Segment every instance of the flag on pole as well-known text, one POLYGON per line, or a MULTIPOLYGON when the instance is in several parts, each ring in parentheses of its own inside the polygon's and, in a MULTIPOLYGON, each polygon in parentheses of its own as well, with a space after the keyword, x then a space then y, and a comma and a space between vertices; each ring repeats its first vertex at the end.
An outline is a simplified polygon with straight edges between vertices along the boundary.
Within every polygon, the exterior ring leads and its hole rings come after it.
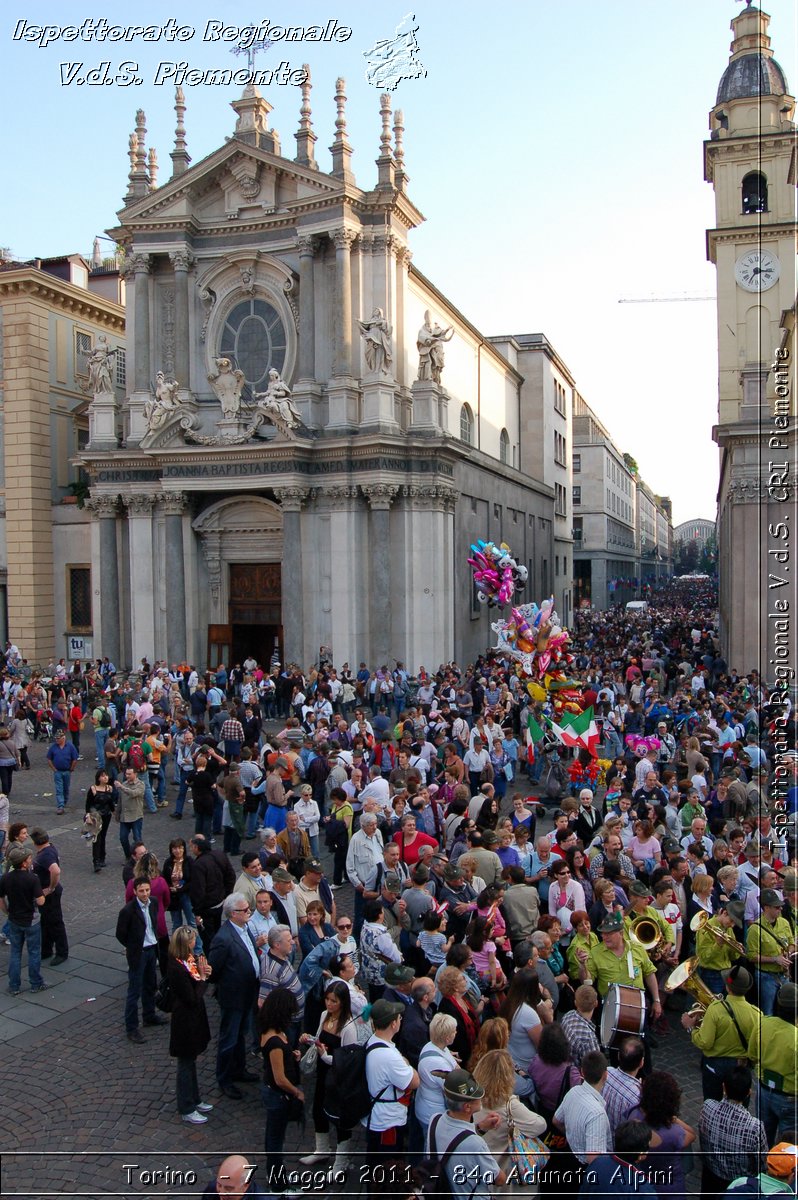
POLYGON ((528 714, 527 727, 532 743, 537 744, 545 735, 544 730, 531 714, 528 714))

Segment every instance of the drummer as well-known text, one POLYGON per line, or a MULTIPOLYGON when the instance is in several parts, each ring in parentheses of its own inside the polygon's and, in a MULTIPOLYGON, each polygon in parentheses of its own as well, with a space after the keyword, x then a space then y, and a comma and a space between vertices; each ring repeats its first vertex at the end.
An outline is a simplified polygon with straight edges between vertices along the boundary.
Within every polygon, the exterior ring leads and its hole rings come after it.
POLYGON ((614 984, 648 990, 651 1000, 652 1018, 657 1022, 662 1016, 662 1011, 655 967, 644 950, 627 939, 623 916, 615 912, 603 920, 597 929, 603 942, 590 951, 578 950, 580 982, 594 983, 602 1000, 606 998, 610 985, 614 984))
POLYGON ((725 976, 742 951, 722 941, 717 935, 719 932, 734 939, 733 927, 742 928, 745 903, 740 900, 722 901, 717 914, 709 918, 696 933, 696 956, 698 960, 700 977, 714 995, 723 995, 723 985, 725 976))

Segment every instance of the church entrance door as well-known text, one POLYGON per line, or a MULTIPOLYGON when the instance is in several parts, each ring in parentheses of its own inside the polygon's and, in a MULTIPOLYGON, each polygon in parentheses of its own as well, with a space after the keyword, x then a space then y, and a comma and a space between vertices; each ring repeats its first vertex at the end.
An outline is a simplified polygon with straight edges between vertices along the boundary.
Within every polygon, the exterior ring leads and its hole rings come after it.
POLYGON ((241 662, 251 656, 267 669, 274 654, 282 661, 281 563, 229 563, 229 620, 231 632, 231 663, 241 662))

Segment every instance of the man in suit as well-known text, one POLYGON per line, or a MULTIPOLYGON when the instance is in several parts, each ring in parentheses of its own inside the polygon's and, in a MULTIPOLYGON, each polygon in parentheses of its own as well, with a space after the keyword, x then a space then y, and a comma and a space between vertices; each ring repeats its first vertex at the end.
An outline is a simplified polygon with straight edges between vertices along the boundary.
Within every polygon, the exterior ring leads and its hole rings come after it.
POLYGON ((155 1026, 167 1023, 165 1018, 158 1015, 155 1009, 155 997, 157 985, 157 942, 156 929, 159 905, 157 898, 150 898, 150 881, 140 879, 134 890, 134 898, 119 911, 115 937, 125 947, 128 966, 128 989, 125 1007, 125 1023, 128 1040, 141 1045, 145 1040, 140 1030, 138 1020, 138 1004, 141 999, 144 1025, 155 1026))
POLYGON ((234 892, 225 899, 222 908, 223 922, 212 943, 208 956, 216 986, 216 996, 221 1012, 217 1054, 216 1076, 221 1091, 232 1099, 243 1099, 243 1092, 235 1086, 237 1082, 257 1082, 258 1075, 246 1070, 246 1031, 253 1017, 258 990, 260 966, 257 945, 247 926, 251 913, 246 895, 234 892))

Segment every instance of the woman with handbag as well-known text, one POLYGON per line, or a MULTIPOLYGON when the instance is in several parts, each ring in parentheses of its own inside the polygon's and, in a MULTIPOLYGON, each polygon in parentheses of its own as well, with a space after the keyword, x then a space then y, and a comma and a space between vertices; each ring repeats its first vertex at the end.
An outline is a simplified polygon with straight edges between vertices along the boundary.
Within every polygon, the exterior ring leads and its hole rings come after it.
MULTIPOLYGON (((325 1011, 321 1017, 316 1035, 304 1034, 300 1040, 311 1043, 300 1064, 303 1075, 316 1074, 316 1080, 312 1112, 315 1131, 315 1152, 299 1160, 306 1165, 311 1165, 326 1158, 331 1154, 330 1135, 330 1120, 324 1108, 327 1076, 333 1061, 332 1052, 342 1046, 355 1045, 358 1041, 355 1023, 352 1015, 350 991, 346 983, 335 980, 326 990, 324 1000, 325 1011)), ((332 1171, 333 1175, 346 1168, 350 1158, 346 1151, 353 1130, 337 1125, 337 1146, 332 1171)))
POLYGON ((286 987, 276 987, 268 994, 258 1013, 258 1025, 264 1066, 263 1070, 262 1099, 267 1112, 264 1137, 264 1149, 266 1157, 266 1169, 271 1192, 285 1191, 287 1185, 282 1156, 284 1138, 289 1122, 294 1121, 304 1124, 304 1091, 300 1085, 299 1052, 292 1049, 288 1035, 298 1011, 297 999, 286 987))
POLYGON ((172 1000, 169 1054, 177 1059, 176 1095, 178 1111, 184 1122, 197 1125, 206 1123, 213 1105, 201 1101, 197 1080, 196 1059, 207 1047, 210 1041, 210 1032, 204 997, 212 970, 203 955, 195 956, 196 930, 188 926, 180 926, 173 932, 169 945, 167 979, 172 1000))
POLYGON ((92 855, 94 872, 98 873, 106 864, 106 841, 107 831, 117 804, 117 792, 106 769, 100 767, 95 776, 95 783, 88 790, 86 794, 84 822, 88 820, 92 811, 96 813, 100 821, 99 829, 92 841, 92 855))
POLYGON ((506 1050, 491 1050, 480 1059, 474 1070, 474 1078, 486 1092, 481 1103, 483 1113, 496 1113, 499 1123, 483 1130, 482 1135, 501 1169, 510 1176, 510 1185, 529 1187, 534 1181, 534 1172, 545 1164, 548 1152, 539 1139, 546 1129, 545 1119, 528 1108, 514 1092, 516 1076, 512 1058, 506 1050))
POLYGON ((19 752, 13 741, 9 730, 4 725, 0 730, 0 789, 5 795, 10 796, 12 790, 13 772, 19 768, 20 764, 19 752))

